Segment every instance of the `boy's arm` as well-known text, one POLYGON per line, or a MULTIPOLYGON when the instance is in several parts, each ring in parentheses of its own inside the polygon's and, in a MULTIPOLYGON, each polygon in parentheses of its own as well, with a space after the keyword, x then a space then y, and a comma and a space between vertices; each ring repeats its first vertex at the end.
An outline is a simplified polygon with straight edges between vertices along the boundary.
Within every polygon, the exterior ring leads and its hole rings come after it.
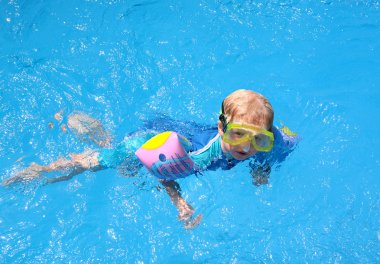
POLYGON ((186 201, 181 195, 181 191, 180 187, 178 183, 174 181, 160 181, 165 188, 171 200, 178 210, 179 212, 179 220, 184 222, 185 227, 186 229, 195 227, 199 224, 202 218, 202 215, 198 215, 197 217, 193 219, 192 217, 194 213, 194 208, 189 204, 186 201))
POLYGON ((288 127, 283 126, 283 127, 279 129, 275 127, 273 132, 275 137, 275 145, 273 149, 270 153, 264 155, 260 155, 254 160, 250 162, 251 172, 253 179, 254 185, 258 186, 264 184, 268 184, 269 177, 271 170, 271 166, 277 164, 281 164, 294 149, 299 141, 300 141, 300 137, 295 133, 291 131, 288 127))

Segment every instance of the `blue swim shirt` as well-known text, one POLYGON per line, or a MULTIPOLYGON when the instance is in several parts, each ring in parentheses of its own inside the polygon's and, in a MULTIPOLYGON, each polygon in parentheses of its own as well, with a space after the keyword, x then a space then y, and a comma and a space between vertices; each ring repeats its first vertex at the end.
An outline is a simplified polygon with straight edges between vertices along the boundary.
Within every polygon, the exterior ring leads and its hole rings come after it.
MULTIPOLYGON (((197 171, 222 169, 226 171, 242 161, 234 159, 230 154, 223 153, 221 146, 221 140, 216 127, 203 131, 202 133, 195 135, 191 141, 193 148, 189 155, 194 162, 197 171)), ((273 149, 269 152, 259 152, 250 158, 250 164, 251 168, 260 164, 266 164, 272 166, 281 162, 285 159, 294 148, 299 139, 299 137, 284 128, 279 129, 274 126, 273 131, 275 141, 273 149)))
MULTIPOLYGON (((221 146, 221 140, 216 127, 207 128, 203 127, 198 133, 194 133, 189 139, 192 144, 192 148, 188 153, 194 164, 196 173, 206 170, 213 170, 220 169, 227 170, 233 167, 241 161, 235 159, 230 155, 223 153, 221 146)), ((115 168, 122 166, 127 174, 135 174, 142 166, 134 152, 149 139, 159 133, 153 129, 141 132, 137 132, 128 136, 119 144, 115 148, 109 149, 100 149, 99 160, 100 165, 104 168, 115 168)), ((280 129, 274 127, 273 132, 275 140, 273 149, 269 152, 259 152, 250 158, 250 167, 265 163, 271 166, 284 160, 294 148, 299 138, 299 137, 293 134, 285 133, 288 131, 282 128, 280 129)))

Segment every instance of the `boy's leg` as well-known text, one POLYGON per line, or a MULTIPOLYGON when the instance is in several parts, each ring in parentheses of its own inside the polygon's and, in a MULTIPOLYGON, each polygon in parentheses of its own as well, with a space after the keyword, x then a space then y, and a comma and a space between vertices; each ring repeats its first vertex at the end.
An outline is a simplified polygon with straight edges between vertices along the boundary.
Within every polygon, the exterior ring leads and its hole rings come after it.
POLYGON ((51 183, 68 180, 77 175, 83 172, 88 170, 95 171, 100 169, 100 165, 98 159, 99 152, 91 150, 88 150, 83 153, 79 154, 69 154, 71 159, 67 160, 68 159, 60 159, 44 167, 46 172, 57 171, 63 171, 68 172, 68 175, 58 177, 54 178, 48 178, 46 182, 51 183))
POLYGON ((30 166, 23 170, 17 173, 13 176, 10 178, 6 179, 1 182, 1 185, 6 186, 10 185, 17 182, 24 181, 28 181, 32 180, 36 178, 40 175, 43 170, 43 166, 40 165, 36 163, 31 163, 30 166))
POLYGON ((74 176, 87 170, 96 170, 100 169, 100 165, 98 159, 99 152, 91 150, 88 150, 80 154, 70 154, 70 159, 61 158, 45 166, 40 165, 36 163, 32 163, 29 167, 17 173, 12 177, 3 181, 1 185, 9 185, 17 182, 24 181, 29 181, 38 178, 42 174, 48 172, 61 171, 68 172, 68 175, 60 177, 48 179, 47 182, 54 182, 66 180, 70 179, 74 176))
POLYGON ((69 115, 68 120, 68 126, 77 136, 83 140, 89 140, 101 147, 111 147, 111 138, 108 132, 104 128, 99 120, 95 119, 83 112, 75 111, 69 115))

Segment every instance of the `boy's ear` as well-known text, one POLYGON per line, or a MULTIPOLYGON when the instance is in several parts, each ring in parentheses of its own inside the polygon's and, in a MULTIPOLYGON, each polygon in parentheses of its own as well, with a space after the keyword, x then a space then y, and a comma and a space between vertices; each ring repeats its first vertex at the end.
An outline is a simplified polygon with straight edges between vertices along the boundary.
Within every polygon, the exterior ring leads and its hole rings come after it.
POLYGON ((224 135, 223 130, 223 126, 221 121, 218 121, 218 132, 221 137, 224 135))

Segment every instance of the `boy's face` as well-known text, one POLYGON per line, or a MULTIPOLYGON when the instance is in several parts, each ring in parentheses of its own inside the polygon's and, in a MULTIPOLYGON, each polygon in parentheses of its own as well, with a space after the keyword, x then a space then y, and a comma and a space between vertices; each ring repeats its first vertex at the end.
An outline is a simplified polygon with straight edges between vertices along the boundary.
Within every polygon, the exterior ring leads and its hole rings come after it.
MULTIPOLYGON (((239 160, 244 160, 249 158, 255 155, 258 151, 252 143, 253 142, 249 141, 243 142, 237 145, 233 145, 228 143, 223 140, 221 140, 221 144, 223 152, 227 152, 231 155, 236 159, 239 160)), ((224 133, 222 124, 219 120, 218 125, 218 131, 221 138, 223 138, 224 133)), ((265 127, 261 127, 261 128, 266 130, 266 128, 265 127)), ((236 122, 239 123, 243 123, 241 122, 236 122)), ((249 125, 251 124, 246 124, 249 125)))

